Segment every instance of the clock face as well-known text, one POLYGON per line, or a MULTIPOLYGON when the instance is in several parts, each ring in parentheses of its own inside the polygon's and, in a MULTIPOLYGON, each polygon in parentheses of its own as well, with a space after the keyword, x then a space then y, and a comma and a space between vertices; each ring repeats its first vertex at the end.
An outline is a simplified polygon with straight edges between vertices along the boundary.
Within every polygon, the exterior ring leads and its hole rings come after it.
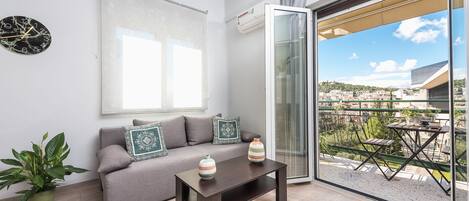
POLYGON ((49 47, 51 43, 51 37, 50 33, 46 27, 42 24, 34 19, 22 16, 11 16, 0 20, 0 44, 9 50, 21 54, 29 55, 41 53, 49 47))

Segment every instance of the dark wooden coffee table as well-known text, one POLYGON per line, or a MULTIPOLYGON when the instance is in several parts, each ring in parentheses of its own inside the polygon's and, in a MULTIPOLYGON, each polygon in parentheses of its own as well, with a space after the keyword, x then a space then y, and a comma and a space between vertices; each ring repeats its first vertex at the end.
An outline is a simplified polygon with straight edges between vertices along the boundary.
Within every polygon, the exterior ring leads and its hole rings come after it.
POLYGON ((266 159, 263 163, 256 164, 248 161, 247 156, 240 157, 217 163, 217 172, 214 179, 206 181, 201 179, 198 174, 198 170, 194 169, 176 174, 176 201, 187 201, 189 198, 189 190, 192 189, 197 193, 197 201, 235 201, 252 200, 273 190, 276 189, 276 201, 287 201, 286 178, 286 165, 278 162, 266 159), (268 176, 267 174, 275 172, 275 179, 268 176))

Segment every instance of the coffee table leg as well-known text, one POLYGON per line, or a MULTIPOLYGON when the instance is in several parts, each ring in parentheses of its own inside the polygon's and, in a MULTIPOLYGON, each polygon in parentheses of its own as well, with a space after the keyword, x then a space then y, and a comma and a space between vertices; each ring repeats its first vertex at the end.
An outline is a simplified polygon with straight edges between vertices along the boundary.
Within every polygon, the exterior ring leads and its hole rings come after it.
POLYGON ((222 199, 221 193, 219 193, 217 194, 207 198, 204 197, 199 194, 197 196, 197 201, 221 201, 222 199))
POLYGON ((284 167, 276 171, 276 201, 286 201, 287 199, 287 191, 286 172, 286 168, 284 167))
POLYGON ((188 201, 189 199, 189 187, 184 184, 180 179, 176 177, 176 201, 188 201))

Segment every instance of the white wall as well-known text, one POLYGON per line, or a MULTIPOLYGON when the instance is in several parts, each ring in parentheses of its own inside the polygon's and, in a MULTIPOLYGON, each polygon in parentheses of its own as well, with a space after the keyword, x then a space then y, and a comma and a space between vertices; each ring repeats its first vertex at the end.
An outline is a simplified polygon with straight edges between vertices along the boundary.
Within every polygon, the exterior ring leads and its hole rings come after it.
MULTIPOLYGON (((229 85, 230 91, 229 110, 231 115, 241 117, 241 125, 243 129, 258 133, 263 135, 265 141, 265 111, 266 106, 265 93, 265 40, 263 27, 246 34, 241 34, 236 28, 236 20, 232 20, 226 25, 227 48, 229 72, 229 85)), ((242 0, 232 1, 226 0, 225 7, 226 18, 229 19, 263 0, 242 0)))
MULTIPOLYGON (((266 122, 265 113, 266 109, 265 90, 265 44, 264 27, 258 29, 254 31, 244 34, 239 33, 236 28, 236 20, 232 18, 254 5, 264 0, 239 0, 235 1, 225 0, 225 6, 226 20, 230 20, 226 26, 227 54, 230 96, 229 103, 229 113, 234 116, 240 116, 242 129, 262 134, 265 140, 265 126, 266 122)), ((306 5, 313 6, 323 5, 335 0, 307 0, 306 5)), ((270 0, 270 4, 279 4, 281 0, 270 0)))
MULTIPOLYGON (((38 20, 47 26, 52 34, 52 44, 48 50, 38 55, 32 56, 25 56, 12 53, 0 47, 0 129, 0 158, 7 158, 11 155, 10 148, 20 150, 29 148, 31 141, 39 141, 43 133, 49 131, 52 135, 61 132, 66 132, 66 138, 72 150, 67 163, 92 170, 96 169, 97 163, 95 155, 97 148, 98 141, 97 137, 99 128, 104 127, 128 125, 134 117, 150 119, 168 115, 100 116, 100 55, 99 44, 100 12, 99 1, 95 0, 3 0, 0 9, 0 18, 13 15, 20 15, 29 16, 38 20)), ((228 82, 225 46, 224 0, 181 0, 179 1, 204 10, 209 10, 208 43, 209 65, 209 108, 208 113, 228 113, 228 82)), ((75 175, 67 178, 67 184, 95 178, 97 174, 93 171, 85 174, 75 175)), ((21 187, 16 187, 7 192, 4 190, 0 192, 0 198, 11 196, 21 187)), ((0 170, 6 167, 0 165, 0 170)))

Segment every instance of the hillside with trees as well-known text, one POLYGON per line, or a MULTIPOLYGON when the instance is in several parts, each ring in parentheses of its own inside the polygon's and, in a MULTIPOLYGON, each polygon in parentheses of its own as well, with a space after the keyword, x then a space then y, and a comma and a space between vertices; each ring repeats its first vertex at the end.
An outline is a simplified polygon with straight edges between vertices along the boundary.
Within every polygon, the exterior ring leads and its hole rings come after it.
POLYGON ((393 91, 397 89, 391 88, 385 88, 373 86, 360 85, 356 85, 338 82, 332 81, 323 81, 325 82, 320 82, 319 87, 319 91, 322 92, 328 93, 333 90, 350 91, 368 91, 372 92, 380 90, 393 91))

